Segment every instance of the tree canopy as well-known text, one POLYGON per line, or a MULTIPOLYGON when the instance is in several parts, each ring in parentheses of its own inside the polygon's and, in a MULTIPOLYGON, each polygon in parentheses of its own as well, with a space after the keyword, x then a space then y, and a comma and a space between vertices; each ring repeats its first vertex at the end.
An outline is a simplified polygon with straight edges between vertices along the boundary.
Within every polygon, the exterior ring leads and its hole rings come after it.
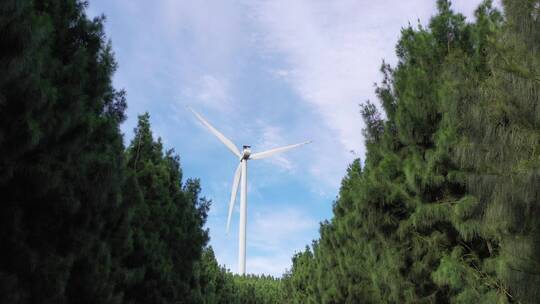
POLYGON ((438 0, 438 12, 426 26, 405 26, 396 48, 397 66, 382 65, 383 80, 376 90, 384 115, 369 101, 361 107, 367 151, 363 167, 358 159, 350 166, 333 209, 334 217, 320 226, 320 238, 293 258, 293 266, 284 279, 284 291, 292 303, 538 303, 540 299, 538 289, 540 276, 538 175, 539 93, 540 2, 533 0, 504 1, 504 14, 495 9, 489 1, 484 1, 476 10, 474 22, 467 22, 464 16, 452 10, 450 1, 438 0))

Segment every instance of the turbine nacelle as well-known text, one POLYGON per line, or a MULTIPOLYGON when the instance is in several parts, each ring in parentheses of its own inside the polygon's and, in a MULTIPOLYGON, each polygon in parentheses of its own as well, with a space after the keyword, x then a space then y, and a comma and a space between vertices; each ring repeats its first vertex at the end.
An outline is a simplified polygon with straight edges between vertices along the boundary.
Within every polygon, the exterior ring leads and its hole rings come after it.
POLYGON ((243 160, 241 159, 247 160, 251 154, 251 146, 245 145, 244 144, 242 154, 240 159, 243 160))

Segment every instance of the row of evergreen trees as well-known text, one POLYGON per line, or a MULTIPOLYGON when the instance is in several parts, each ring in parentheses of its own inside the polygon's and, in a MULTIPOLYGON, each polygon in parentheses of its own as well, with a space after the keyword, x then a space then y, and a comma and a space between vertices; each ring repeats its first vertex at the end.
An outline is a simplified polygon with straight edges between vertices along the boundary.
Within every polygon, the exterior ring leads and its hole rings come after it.
POLYGON ((126 97, 125 92, 113 89, 111 77, 116 67, 111 47, 104 34, 102 17, 89 20, 85 14, 86 3, 73 0, 55 1, 7 0, 0 2, 0 238, 1 245, 0 272, 0 303, 279 303, 280 281, 269 277, 244 278, 235 276, 218 265, 211 248, 207 247, 208 232, 203 228, 210 202, 199 196, 201 189, 198 179, 184 179, 178 156, 171 150, 165 151, 160 139, 153 139, 148 113, 140 117, 133 139, 126 149, 118 126, 125 119, 126 97))
POLYGON ((320 238, 304 251, 294 255, 292 269, 284 276, 284 294, 295 303, 540 303, 540 131, 540 0, 504 0, 504 15, 493 8, 490 1, 484 1, 476 11, 476 21, 468 24, 463 16, 452 11, 449 0, 439 0, 437 13, 426 27, 420 25, 403 28, 397 48, 398 64, 393 68, 386 64, 382 66, 383 80, 376 90, 384 115, 369 101, 360 108, 366 125, 364 132, 368 152, 363 167, 358 160, 350 166, 333 209, 333 218, 320 225, 320 238))

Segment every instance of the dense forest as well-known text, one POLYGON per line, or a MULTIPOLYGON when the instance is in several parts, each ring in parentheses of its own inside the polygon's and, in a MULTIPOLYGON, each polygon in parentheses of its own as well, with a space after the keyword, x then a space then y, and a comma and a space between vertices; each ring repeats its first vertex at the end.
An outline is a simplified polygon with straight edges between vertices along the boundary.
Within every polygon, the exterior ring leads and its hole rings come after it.
POLYGON ((494 9, 489 1, 483 2, 476 12, 476 22, 468 23, 463 16, 452 11, 449 1, 439 0, 437 13, 426 26, 409 26, 403 29, 396 50, 398 61, 397 66, 382 65, 383 80, 375 89, 384 113, 368 101, 360 108, 366 127, 363 133, 368 151, 363 166, 357 161, 350 165, 333 208, 334 218, 320 225, 320 239, 294 257, 292 269, 284 277, 284 293, 294 303, 540 303, 540 123, 540 0, 503 0, 504 14, 494 9))
POLYGON ((359 142, 364 137, 367 153, 362 161, 356 159, 345 173, 331 219, 320 224, 320 238, 292 257, 292 267, 279 279, 267 276, 237 276, 217 263, 205 225, 211 201, 201 196, 201 181, 183 176, 179 156, 152 135, 149 113, 140 115, 131 141, 126 147, 119 127, 126 117, 127 93, 113 87, 111 78, 117 66, 103 27, 104 17, 87 18, 85 2, 75 0, 57 1, 5 0, 0 3, 0 240, 2 253, 0 261, 0 303, 540 303, 540 85, 540 0, 504 0, 501 12, 485 0, 476 10, 474 23, 453 10, 449 0, 437 0, 438 11, 428 24, 403 27, 396 49, 398 65, 381 64, 382 81, 376 88, 378 102, 367 102, 360 106, 359 118, 365 121, 365 129, 357 134, 359 142))

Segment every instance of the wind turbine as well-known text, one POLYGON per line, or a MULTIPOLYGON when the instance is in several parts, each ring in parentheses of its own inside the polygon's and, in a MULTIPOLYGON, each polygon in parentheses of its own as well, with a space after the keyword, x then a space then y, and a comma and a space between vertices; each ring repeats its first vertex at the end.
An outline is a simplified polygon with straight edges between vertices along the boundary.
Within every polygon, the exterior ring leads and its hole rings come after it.
POLYGON ((262 152, 255 153, 251 154, 251 147, 247 145, 243 146, 242 153, 232 141, 227 138, 192 108, 188 107, 202 124, 209 129, 211 133, 215 135, 231 152, 239 158, 239 164, 235 172, 233 182, 231 196, 229 204, 226 230, 228 234, 234 204, 235 202, 239 183, 241 184, 240 195, 240 213, 239 244, 238 269, 239 274, 244 275, 246 266, 246 234, 247 212, 247 164, 248 160, 262 159, 306 144, 311 143, 311 141, 276 148, 262 152))

